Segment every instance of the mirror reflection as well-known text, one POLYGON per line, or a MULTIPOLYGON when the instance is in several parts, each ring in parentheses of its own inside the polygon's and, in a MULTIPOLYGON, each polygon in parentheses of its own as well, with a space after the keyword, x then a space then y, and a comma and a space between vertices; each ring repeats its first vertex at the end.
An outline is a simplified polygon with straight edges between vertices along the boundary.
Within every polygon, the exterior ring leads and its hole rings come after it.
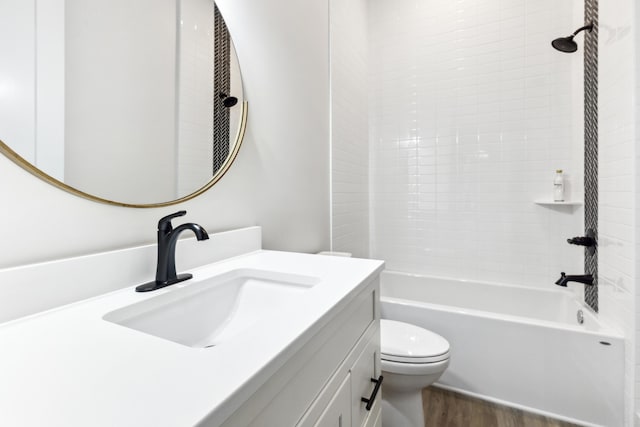
POLYGON ((4 58, 0 71, 0 139, 14 152, 39 170, 71 187, 99 198, 126 204, 155 204, 182 198, 197 191, 210 182, 216 173, 225 167, 237 148, 233 145, 242 133, 244 106, 239 66, 230 36, 223 18, 213 0, 0 0, 0 55, 4 58))

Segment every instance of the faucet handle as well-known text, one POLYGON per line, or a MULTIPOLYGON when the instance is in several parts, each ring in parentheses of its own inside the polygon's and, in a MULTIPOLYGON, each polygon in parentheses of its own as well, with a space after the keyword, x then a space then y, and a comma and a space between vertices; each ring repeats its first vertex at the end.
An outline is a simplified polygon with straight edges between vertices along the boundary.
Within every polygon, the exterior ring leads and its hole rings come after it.
POLYGON ((171 221, 172 219, 186 215, 186 210, 182 210, 166 216, 161 218, 158 223, 158 230, 161 231, 171 231, 172 229, 171 221))
POLYGON ((567 239, 568 244, 576 245, 585 246, 589 255, 593 255, 595 252, 597 244, 595 231, 589 227, 586 232, 586 236, 580 236, 567 239))
POLYGON ((590 247, 595 245, 595 241, 592 237, 584 236, 578 236, 580 237, 575 237, 567 239, 568 244, 579 245, 589 247, 590 247))

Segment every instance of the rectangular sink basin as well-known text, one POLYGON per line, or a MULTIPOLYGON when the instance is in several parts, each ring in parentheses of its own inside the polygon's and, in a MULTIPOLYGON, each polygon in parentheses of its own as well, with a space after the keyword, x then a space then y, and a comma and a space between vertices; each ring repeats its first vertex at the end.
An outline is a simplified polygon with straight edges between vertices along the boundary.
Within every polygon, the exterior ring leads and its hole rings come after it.
POLYGON ((204 279, 195 278, 184 282, 185 286, 172 285, 167 291, 155 297, 113 311, 103 316, 104 320, 148 334, 191 347, 207 348, 220 345, 260 322, 264 321, 280 313, 299 299, 320 280, 314 277, 262 270, 240 269, 204 279))

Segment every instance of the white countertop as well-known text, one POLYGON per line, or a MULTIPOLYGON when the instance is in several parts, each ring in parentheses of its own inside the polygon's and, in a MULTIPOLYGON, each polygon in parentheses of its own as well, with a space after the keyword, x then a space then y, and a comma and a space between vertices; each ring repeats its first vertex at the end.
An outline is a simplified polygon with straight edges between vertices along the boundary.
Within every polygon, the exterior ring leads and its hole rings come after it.
POLYGON ((194 279, 149 293, 135 293, 133 283, 127 288, 0 325, 0 426, 192 426, 206 418, 215 425, 220 424, 239 407, 270 377, 330 318, 327 314, 345 305, 353 295, 384 267, 381 261, 268 251, 259 251, 189 270, 194 279), (267 323, 258 326, 217 347, 205 349, 188 347, 103 320, 104 315, 116 309, 186 286, 197 286, 202 277, 219 274, 239 268, 251 268, 317 277, 321 281, 308 291, 300 304, 294 304, 267 323))

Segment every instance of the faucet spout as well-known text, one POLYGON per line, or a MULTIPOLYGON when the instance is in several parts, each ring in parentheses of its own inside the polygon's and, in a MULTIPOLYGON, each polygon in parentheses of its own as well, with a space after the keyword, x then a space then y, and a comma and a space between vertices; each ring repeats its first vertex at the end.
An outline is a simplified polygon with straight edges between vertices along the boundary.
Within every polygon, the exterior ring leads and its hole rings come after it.
POLYGON ((561 277, 554 283, 560 286, 567 287, 567 283, 572 282, 582 283, 586 285, 592 286, 594 279, 591 274, 581 275, 566 275, 565 272, 561 272, 561 277))
POLYGON ((187 230, 191 230, 195 235, 198 241, 207 240, 209 237, 205 229, 199 225, 194 223, 186 223, 179 226, 174 229, 171 224, 171 219, 185 215, 187 211, 180 211, 162 218, 158 224, 158 251, 156 275, 156 280, 136 287, 136 291, 141 292, 145 292, 158 289, 193 278, 193 275, 187 273, 178 275, 176 272, 175 259, 175 254, 178 238, 181 233, 187 230))
POLYGON ((179 235, 186 230, 190 230, 194 232, 198 241, 209 239, 208 233, 199 225, 194 223, 185 223, 165 233, 158 232, 158 261, 156 275, 156 283, 163 283, 171 282, 166 285, 177 283, 192 278, 190 274, 181 275, 181 279, 176 273, 175 258, 176 246, 179 235))
POLYGON ((204 228, 198 224, 194 223, 186 223, 177 227, 170 232, 171 236, 170 238, 177 241, 177 236, 184 231, 189 230, 193 231, 198 241, 200 241, 209 239, 208 234, 204 228))

